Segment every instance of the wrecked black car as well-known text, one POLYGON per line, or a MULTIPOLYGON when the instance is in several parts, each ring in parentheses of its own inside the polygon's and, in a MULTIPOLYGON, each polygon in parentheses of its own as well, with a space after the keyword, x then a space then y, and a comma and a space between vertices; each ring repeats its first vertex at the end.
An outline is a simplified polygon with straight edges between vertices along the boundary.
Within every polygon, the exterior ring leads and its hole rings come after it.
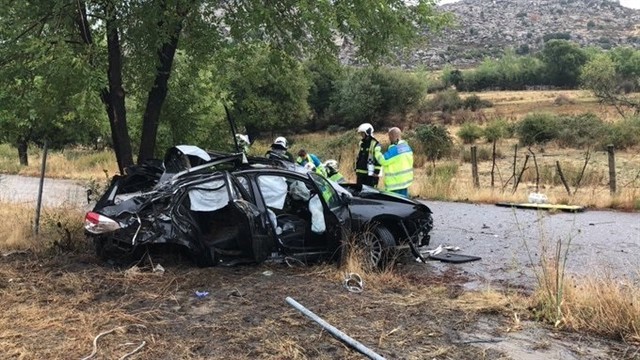
POLYGON ((293 164, 260 158, 248 158, 243 154, 212 153, 193 146, 181 145, 169 149, 163 161, 152 161, 130 168, 125 176, 114 176, 109 188, 85 218, 86 233, 93 238, 97 255, 104 259, 130 254, 153 244, 175 244, 185 248, 200 267, 232 262, 261 262, 271 258, 292 257, 305 262, 314 259, 339 259, 344 244, 349 240, 365 250, 367 263, 372 266, 382 266, 396 249, 429 245, 429 231, 433 224, 431 210, 424 204, 373 188, 354 185, 339 185, 293 164))

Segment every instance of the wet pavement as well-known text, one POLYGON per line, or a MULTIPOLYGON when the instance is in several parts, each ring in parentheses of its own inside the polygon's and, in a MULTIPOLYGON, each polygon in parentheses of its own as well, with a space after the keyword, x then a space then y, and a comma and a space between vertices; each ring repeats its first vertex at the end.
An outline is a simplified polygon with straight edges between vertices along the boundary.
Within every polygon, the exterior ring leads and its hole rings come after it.
POLYGON ((458 253, 483 257, 480 261, 462 264, 430 263, 442 270, 452 268, 477 280, 477 284, 494 284, 530 287, 535 279, 535 270, 539 270, 540 254, 547 254, 547 258, 554 256, 558 245, 562 245, 561 253, 568 249, 566 264, 567 273, 577 276, 598 275, 632 279, 640 283, 640 213, 629 213, 609 211, 590 210, 580 213, 570 213, 506 208, 493 205, 438 202, 424 201, 434 212, 434 227, 429 248, 434 248, 441 244, 461 247, 458 253))

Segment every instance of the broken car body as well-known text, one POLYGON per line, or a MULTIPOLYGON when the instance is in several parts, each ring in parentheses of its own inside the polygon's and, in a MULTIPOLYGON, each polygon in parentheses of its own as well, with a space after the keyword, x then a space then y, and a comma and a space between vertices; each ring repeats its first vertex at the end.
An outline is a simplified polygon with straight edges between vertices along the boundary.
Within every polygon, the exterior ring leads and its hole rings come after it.
POLYGON ((424 204, 372 188, 353 185, 339 185, 293 164, 261 158, 247 158, 242 154, 212 153, 193 146, 181 145, 168 150, 163 162, 153 161, 130 168, 127 175, 114 177, 109 188, 85 219, 85 231, 93 238, 97 254, 104 259, 134 252, 148 245, 168 243, 184 246, 199 266, 209 266, 228 261, 262 262, 270 257, 286 256, 306 260, 338 257, 344 243, 351 240, 363 248, 371 265, 380 267, 395 248, 427 245, 433 222, 430 209, 424 204))

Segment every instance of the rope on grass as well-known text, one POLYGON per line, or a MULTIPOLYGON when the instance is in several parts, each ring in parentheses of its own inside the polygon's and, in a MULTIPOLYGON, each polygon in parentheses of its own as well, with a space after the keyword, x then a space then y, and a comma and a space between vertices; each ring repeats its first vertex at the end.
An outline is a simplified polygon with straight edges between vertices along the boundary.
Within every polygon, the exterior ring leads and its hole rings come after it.
POLYGON ((136 348, 130 352, 126 354, 119 358, 119 360, 123 360, 139 351, 140 350, 146 345, 146 341, 142 341, 142 343, 136 348))
MULTIPOLYGON (((93 350, 91 354, 81 359, 82 360, 88 360, 95 356, 98 351, 97 342, 99 338, 105 335, 112 333, 116 331, 122 330, 127 328, 127 326, 120 326, 110 330, 99 333, 93 340, 93 350)), ((127 354, 120 358, 122 360, 138 351, 147 344, 144 340, 141 345, 133 351, 127 354)), ((146 328, 146 326, 138 324, 130 325, 131 326, 146 328)))

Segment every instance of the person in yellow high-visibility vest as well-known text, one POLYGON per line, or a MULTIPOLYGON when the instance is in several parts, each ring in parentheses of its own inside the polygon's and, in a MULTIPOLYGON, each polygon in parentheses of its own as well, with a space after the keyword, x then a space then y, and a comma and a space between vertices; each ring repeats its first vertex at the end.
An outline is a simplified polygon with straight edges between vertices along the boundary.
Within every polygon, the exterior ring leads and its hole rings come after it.
POLYGON ((376 159, 383 167, 385 190, 397 193, 408 198, 408 187, 412 184, 414 176, 413 169, 413 151, 407 142, 401 139, 401 130, 396 127, 389 129, 388 134, 390 145, 384 154, 378 149, 375 154, 376 159))

